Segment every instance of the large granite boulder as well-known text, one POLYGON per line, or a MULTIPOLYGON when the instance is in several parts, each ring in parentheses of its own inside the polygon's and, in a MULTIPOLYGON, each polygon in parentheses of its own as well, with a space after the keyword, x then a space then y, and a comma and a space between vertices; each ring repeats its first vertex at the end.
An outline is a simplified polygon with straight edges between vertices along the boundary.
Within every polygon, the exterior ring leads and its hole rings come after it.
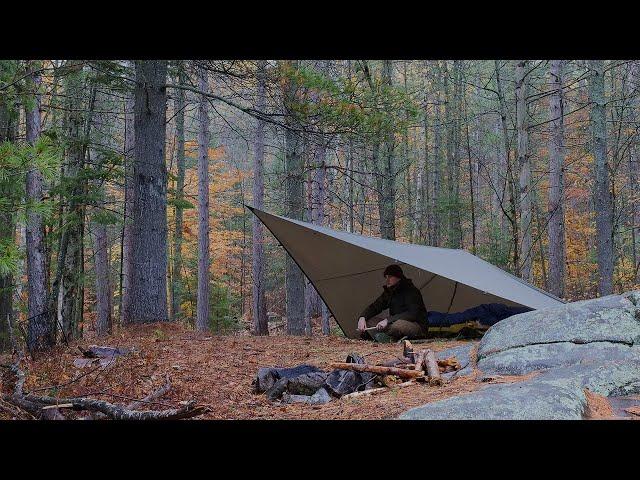
POLYGON ((550 344, 536 344, 512 348, 495 354, 487 355, 479 360, 477 367, 485 374, 510 375, 523 375, 535 371, 577 364, 583 362, 604 362, 614 360, 640 360, 640 346, 629 346, 621 344, 606 342, 595 342, 587 344, 576 344, 569 342, 550 344))
POLYGON ((585 387, 595 393, 606 396, 628 395, 640 392, 640 362, 626 361, 582 364, 549 370, 528 381, 509 384, 490 385, 478 391, 462 396, 454 397, 414 408, 402 414, 399 419, 423 420, 432 419, 522 420, 526 419, 537 420, 582 419, 586 406, 585 387))
POLYGON ((636 316, 637 308, 627 296, 611 295, 591 300, 581 301, 519 314, 501 321, 488 330, 482 340, 478 352, 478 358, 513 348, 536 344, 545 344, 563 342, 582 344, 594 342, 606 342, 630 345, 640 342, 640 322, 636 316))
POLYGON ((477 368, 486 374, 521 375, 537 371, 543 372, 531 379, 510 384, 490 385, 470 394, 443 400, 412 409, 402 415, 401 419, 582 419, 586 405, 585 388, 604 396, 622 396, 640 392, 640 292, 630 292, 623 295, 612 295, 592 300, 582 301, 520 314, 501 321, 489 329, 479 344, 477 356, 477 368))
POLYGON ((583 362, 594 362, 612 360, 632 360, 640 358, 640 329, 639 310, 636 304, 640 298, 639 292, 633 292, 623 295, 612 295, 592 300, 581 301, 525 313, 508 318, 490 328, 481 341, 478 350, 478 368, 486 373, 519 375, 538 370, 571 365, 583 362))

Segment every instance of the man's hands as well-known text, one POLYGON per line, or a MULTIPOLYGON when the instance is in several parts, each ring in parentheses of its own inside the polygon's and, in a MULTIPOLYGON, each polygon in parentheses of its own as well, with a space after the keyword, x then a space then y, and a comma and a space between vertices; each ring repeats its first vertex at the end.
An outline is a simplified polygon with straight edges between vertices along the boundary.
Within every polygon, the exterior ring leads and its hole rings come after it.
MULTIPOLYGON (((366 331, 367 327, 366 320, 364 317, 360 317, 358 321, 357 327, 357 331, 362 332, 366 331)), ((382 331, 386 329, 388 325, 388 319, 385 319, 377 323, 376 328, 378 331, 382 331)))
POLYGON ((367 327, 366 325, 366 321, 365 317, 360 317, 358 321, 357 328, 357 329, 359 332, 363 332, 365 331, 367 327))

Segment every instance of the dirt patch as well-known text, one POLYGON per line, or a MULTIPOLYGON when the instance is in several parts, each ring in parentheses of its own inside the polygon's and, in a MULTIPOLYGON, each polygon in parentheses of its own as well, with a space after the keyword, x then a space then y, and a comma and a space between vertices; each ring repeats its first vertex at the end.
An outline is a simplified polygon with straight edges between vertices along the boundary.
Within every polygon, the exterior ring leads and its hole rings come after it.
MULTIPOLYGON (((379 344, 334 336, 298 337, 280 336, 256 337, 243 335, 231 336, 214 336, 199 334, 174 323, 119 328, 113 336, 101 341, 89 335, 80 342, 74 342, 68 347, 58 346, 51 353, 22 365, 28 373, 24 390, 63 397, 86 396, 122 403, 142 398, 163 384, 166 372, 170 375, 172 390, 150 408, 159 409, 173 407, 180 401, 193 399, 208 406, 212 410, 202 418, 215 419, 383 419, 394 418, 407 409, 427 403, 470 392, 482 387, 474 375, 458 378, 440 387, 418 384, 372 396, 340 400, 313 407, 299 404, 283 405, 270 404, 263 395, 252 394, 251 383, 260 367, 291 367, 305 362, 326 370, 331 362, 344 361, 347 355, 354 352, 364 356, 368 362, 373 364, 398 357, 403 350, 399 344, 379 344), (113 363, 103 368, 75 368, 72 362, 80 355, 77 345, 86 347, 91 344, 134 349, 132 353, 115 359, 113 363)), ((436 351, 465 344, 465 341, 442 340, 430 342, 428 347, 436 351)), ((7 418, 8 413, 0 409, 0 418, 7 418)))

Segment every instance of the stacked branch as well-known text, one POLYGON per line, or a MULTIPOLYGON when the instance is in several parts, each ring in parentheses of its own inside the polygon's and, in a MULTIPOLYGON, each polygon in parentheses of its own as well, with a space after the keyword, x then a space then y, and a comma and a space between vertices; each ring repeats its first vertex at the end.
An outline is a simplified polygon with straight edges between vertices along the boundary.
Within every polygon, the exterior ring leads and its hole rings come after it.
POLYGON ((330 363, 331 368, 373 373, 380 375, 394 375, 401 378, 408 379, 418 379, 426 376, 430 385, 442 385, 443 381, 438 362, 433 351, 429 349, 415 351, 413 346, 410 341, 405 340, 403 346, 403 355, 402 359, 393 360, 382 365, 373 365, 338 362, 330 363))
POLYGON ((423 376, 426 373, 430 385, 440 385, 444 382, 441 376, 438 362, 433 351, 429 349, 420 350, 416 352, 412 344, 408 340, 404 340, 403 353, 404 358, 411 361, 414 365, 415 372, 416 371, 422 372, 423 376))
POLYGON ((364 372, 375 373, 381 375, 395 375, 401 378, 413 379, 423 376, 423 372, 418 370, 412 370, 401 368, 362 364, 338 362, 330 363, 330 368, 344 370, 350 370, 358 372, 364 372))

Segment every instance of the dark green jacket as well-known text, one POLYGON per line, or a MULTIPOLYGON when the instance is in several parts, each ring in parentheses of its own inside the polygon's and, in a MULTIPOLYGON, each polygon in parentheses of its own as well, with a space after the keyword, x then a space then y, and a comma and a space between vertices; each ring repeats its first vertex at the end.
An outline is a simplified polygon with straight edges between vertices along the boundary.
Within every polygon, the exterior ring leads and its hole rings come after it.
POLYGON ((389 325, 400 318, 419 323, 423 325, 427 324, 426 314, 427 314, 421 292, 415 287, 410 279, 405 278, 392 287, 383 286, 384 290, 379 297, 362 312, 361 316, 368 320, 388 308, 390 317, 388 319, 389 325))

